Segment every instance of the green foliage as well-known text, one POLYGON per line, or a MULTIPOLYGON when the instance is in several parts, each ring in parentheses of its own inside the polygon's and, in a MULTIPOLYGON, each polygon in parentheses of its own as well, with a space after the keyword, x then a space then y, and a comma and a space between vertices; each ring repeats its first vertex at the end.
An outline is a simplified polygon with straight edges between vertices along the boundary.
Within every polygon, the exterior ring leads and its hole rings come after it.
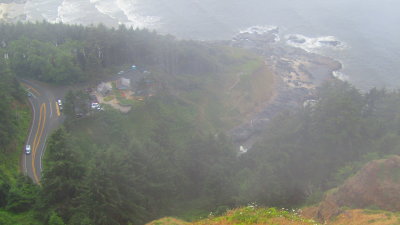
POLYGON ((72 56, 72 49, 69 49, 65 46, 69 46, 68 42, 63 45, 56 46, 51 43, 34 40, 30 40, 26 38, 22 38, 11 42, 10 43, 7 49, 10 58, 11 68, 18 76, 23 76, 37 79, 49 82, 62 83, 81 79, 82 71, 74 61, 75 59, 73 54, 72 56))
POLYGON ((4 211, 0 211, 0 224, 37 224, 35 220, 30 212, 35 204, 38 190, 38 187, 31 182, 28 178, 18 175, 19 158, 23 148, 28 130, 30 119, 29 109, 26 103, 26 95, 16 78, 10 67, 9 63, 4 56, 5 52, 1 48, 0 51, 0 79, 0 172, 0 210, 8 210, 8 212, 4 211))
POLYGON ((10 182, 8 178, 3 174, 1 174, 0 179, 0 208, 1 208, 7 205, 7 197, 10 187, 10 182))
POLYGON ((65 224, 62 219, 62 218, 57 215, 57 213, 53 212, 50 215, 50 217, 48 223, 50 225, 65 225, 65 224))
POLYGON ((45 170, 43 172, 43 179, 41 180, 42 186, 40 196, 40 209, 46 211, 53 210, 64 219, 69 217, 73 208, 77 206, 75 199, 79 196, 79 192, 81 189, 81 181, 85 174, 85 168, 81 162, 81 155, 75 150, 73 145, 69 140, 69 136, 63 128, 59 128, 50 138, 48 145, 48 152, 46 156, 48 163, 45 170))
MULTIPOLYGON (((80 178, 70 182, 74 187, 75 192, 63 197, 74 200, 59 201, 57 209, 75 208, 67 213, 58 212, 64 220, 78 225, 76 218, 82 217, 96 224, 111 224, 142 223, 150 219, 166 215, 188 215, 192 212, 201 212, 222 209, 251 201, 276 206, 290 206, 316 202, 322 196, 323 192, 337 185, 368 161, 399 150, 393 121, 386 120, 386 110, 369 109, 372 95, 362 95, 351 85, 340 82, 332 82, 325 85, 319 92, 320 99, 317 106, 283 114, 271 122, 270 127, 250 152, 237 158, 234 148, 230 140, 222 134, 210 134, 197 125, 197 116, 193 112, 193 106, 168 95, 150 98, 127 114, 121 114, 115 111, 108 110, 101 114, 70 123, 64 138, 58 137, 50 141, 50 149, 54 140, 64 140, 67 146, 76 146, 75 151, 83 157, 71 158, 66 162, 61 159, 62 165, 69 165, 70 160, 86 167, 79 170, 85 171, 80 178), (384 126, 386 134, 381 132, 384 126)), ((394 95, 400 102, 400 96, 396 93, 387 93, 374 100, 374 104, 384 108, 380 102, 387 98, 391 99, 390 104, 394 104, 394 95)), ((70 168, 55 170, 52 178, 43 179, 55 180, 70 168)), ((251 223, 258 219, 258 215, 242 219, 251 223)), ((55 193, 56 187, 45 191, 55 193)), ((62 178, 60 183, 71 178, 62 178)))
POLYGON ((179 202, 196 203, 191 205, 204 209, 231 204, 231 197, 234 193, 234 182, 233 178, 236 156, 228 139, 221 134, 216 136, 203 134, 195 125, 195 119, 187 105, 169 96, 154 97, 136 107, 126 115, 108 110, 101 114, 70 123, 68 127, 68 133, 62 130, 55 132, 49 141, 46 161, 51 162, 44 172, 41 198, 43 202, 41 209, 49 208, 54 210, 69 224, 79 224, 79 218, 83 218, 96 224, 139 224, 161 215, 174 214, 181 214, 188 209, 179 202), (76 176, 75 168, 84 165, 79 171, 88 171, 76 176), (74 151, 82 157, 71 157, 74 151), (199 199, 203 199, 200 204, 199 199))
MULTIPOLYGON (((45 161, 49 164, 45 168, 41 187, 37 187, 22 177, 16 178, 3 168, 7 163, 0 165, 0 206, 10 212, 0 211, 0 224, 25 224, 17 216, 34 211, 48 224, 141 224, 151 219, 165 215, 195 215, 217 209, 218 213, 229 207, 253 201, 272 206, 290 206, 316 202, 325 191, 339 184, 369 160, 400 153, 400 93, 374 89, 364 94, 349 84, 338 81, 329 82, 318 90, 319 101, 316 106, 283 113, 273 120, 249 153, 237 157, 232 141, 221 132, 227 125, 220 119, 227 115, 220 86, 230 86, 222 81, 233 77, 216 75, 226 72, 237 74, 236 67, 243 73, 237 77, 243 86, 251 88, 252 70, 263 63, 255 57, 246 60, 241 51, 193 41, 178 41, 169 36, 160 36, 145 30, 126 29, 123 25, 117 29, 107 29, 103 26, 91 27, 43 23, 33 24, 0 24, 0 39, 4 44, 0 50, 0 55, 8 54, 9 60, 0 56, 0 159, 4 160, 16 145, 15 137, 22 136, 20 131, 26 122, 26 116, 20 117, 16 106, 24 101, 24 95, 14 75, 58 83, 68 83, 94 79, 115 68, 135 64, 142 68, 151 68, 157 81, 164 84, 166 90, 134 107, 128 114, 122 114, 111 109, 77 121, 72 119, 76 113, 87 114, 89 97, 84 92, 69 92, 65 98, 64 110, 68 120, 67 126, 56 131, 49 140, 45 161)), ((277 216, 294 219, 290 213, 272 208, 267 210, 247 207, 233 213, 229 220, 245 224, 253 224, 277 216)), ((240 115, 236 107, 230 111, 232 117, 240 115)))
POLYGON ((135 64, 145 68, 151 67, 168 75, 179 74, 201 75, 218 72, 221 67, 218 63, 220 56, 213 50, 214 46, 199 42, 189 41, 178 41, 170 36, 163 36, 144 30, 127 29, 124 25, 116 29, 109 29, 101 25, 94 27, 86 27, 71 25, 45 23, 0 24, 0 40, 4 43, 2 47, 8 52, 12 70, 19 76, 27 77, 49 82, 62 83, 75 82, 95 78, 111 68, 135 64), (215 52, 210 55, 210 51, 215 52))
MULTIPOLYGON (((16 134, 17 130, 17 123, 16 119, 12 105, 13 101, 18 97, 15 93, 18 93, 19 87, 14 85, 15 76, 14 78, 11 73, 7 64, 1 56, 0 63, 0 151, 4 153, 6 149, 11 142, 16 134)), ((2 51, 0 51, 0 54, 2 54, 2 51)))
POLYGON ((17 180, 15 185, 12 186, 7 195, 7 204, 6 209, 12 212, 19 213, 28 211, 32 209, 36 202, 37 195, 39 190, 39 187, 33 183, 31 179, 27 177, 23 176, 19 176, 17 180))
POLYGON ((89 94, 83 91, 78 91, 74 92, 72 91, 68 91, 65 97, 64 108, 64 113, 67 117, 67 121, 74 119, 77 114, 84 115, 85 115, 89 112, 90 106, 90 99, 89 94))
POLYGON ((104 99, 105 102, 108 102, 114 99, 114 96, 106 96, 104 99))
POLYGON ((340 184, 347 178, 352 175, 364 164, 373 159, 381 158, 388 154, 399 154, 400 148, 398 141, 399 137, 398 128, 400 123, 398 119, 400 98, 399 92, 389 92, 373 90, 363 95, 351 85, 338 81, 332 81, 321 87, 318 94, 320 99, 315 107, 309 107, 281 115, 274 120, 262 138, 249 153, 241 157, 241 163, 244 171, 251 171, 246 183, 250 183, 240 192, 245 193, 243 199, 256 201, 260 203, 287 206, 302 204, 308 198, 312 203, 312 198, 318 199, 321 193, 340 184))
POLYGON ((38 221, 37 220, 32 212, 21 213, 19 214, 15 214, 5 211, 0 210, 0 224, 5 225, 43 225, 43 223, 41 223, 38 221))
POLYGON ((313 224, 319 224, 314 221, 310 219, 306 219, 302 218, 296 210, 290 210, 271 208, 260 208, 253 205, 249 205, 249 206, 233 210, 222 216, 205 220, 203 223, 201 220, 199 224, 207 224, 207 222, 210 224, 216 224, 219 222, 224 223, 222 222, 228 223, 245 225, 256 224, 274 224, 277 222, 273 219, 279 219, 281 223, 285 221, 281 219, 285 219, 288 221, 301 222, 302 224, 306 223, 313 224))

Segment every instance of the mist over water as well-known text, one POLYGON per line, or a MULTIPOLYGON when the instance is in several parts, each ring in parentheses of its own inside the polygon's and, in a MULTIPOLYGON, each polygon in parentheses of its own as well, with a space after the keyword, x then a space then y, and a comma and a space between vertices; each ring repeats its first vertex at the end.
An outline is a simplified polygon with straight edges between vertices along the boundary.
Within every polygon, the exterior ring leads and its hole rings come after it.
POLYGON ((395 88, 400 88, 400 15, 397 11, 400 7, 400 2, 396 0, 306 0, 302 1, 294 0, 183 0, 28 0, 27 6, 28 18, 46 19, 50 21, 61 21, 69 23, 82 23, 86 24, 102 22, 108 25, 116 25, 123 23, 137 27, 146 27, 157 30, 162 33, 169 33, 182 38, 188 38, 204 40, 229 39, 240 31, 256 25, 268 27, 273 26, 279 27, 281 41, 293 35, 305 38, 305 43, 295 43, 310 51, 330 56, 341 61, 345 68, 341 71, 344 77, 348 77, 349 81, 364 90, 373 86, 395 88), (318 46, 320 40, 328 40, 339 41, 341 45, 332 47, 318 46))
MULTIPOLYGON (((180 9, 165 13, 168 22, 160 29, 165 32, 171 32, 186 38, 211 39, 224 39, 229 38, 237 31, 255 25, 272 25, 280 27, 281 37, 292 34, 303 35, 310 38, 333 37, 345 44, 345 48, 315 48, 309 50, 336 58, 342 62, 344 66, 343 72, 353 84, 362 89, 366 89, 374 86, 394 88, 400 87, 400 15, 397 10, 400 6, 400 2, 393 0, 384 0, 380 1, 372 0, 363 1, 359 0, 327 0, 323 1, 315 0, 300 1, 292 0, 283 0, 279 1, 267 0, 227 1, 229 0, 216 1, 208 0, 194 1, 174 0, 180 9)), ((172 1, 162 1, 170 5, 172 1)))

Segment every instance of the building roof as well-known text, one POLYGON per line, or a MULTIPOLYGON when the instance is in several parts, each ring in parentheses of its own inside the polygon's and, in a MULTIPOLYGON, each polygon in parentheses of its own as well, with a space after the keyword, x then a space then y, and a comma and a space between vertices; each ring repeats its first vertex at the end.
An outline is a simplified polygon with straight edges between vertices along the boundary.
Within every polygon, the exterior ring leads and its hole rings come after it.
POLYGON ((120 78, 116 81, 116 88, 119 89, 129 89, 131 87, 130 83, 131 85, 130 79, 126 78, 122 78, 124 77, 120 78))

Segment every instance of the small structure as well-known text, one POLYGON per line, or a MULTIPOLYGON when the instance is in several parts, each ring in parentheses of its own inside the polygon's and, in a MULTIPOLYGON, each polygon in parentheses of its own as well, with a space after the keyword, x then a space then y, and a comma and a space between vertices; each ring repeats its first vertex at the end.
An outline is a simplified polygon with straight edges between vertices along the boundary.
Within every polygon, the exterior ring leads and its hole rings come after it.
POLYGON ((126 78, 122 78, 124 77, 117 79, 116 82, 116 88, 120 90, 127 90, 131 88, 130 81, 130 79, 126 78))
POLYGON ((98 92, 104 96, 108 94, 112 91, 112 85, 109 83, 107 83, 103 82, 99 84, 97 88, 97 92, 98 92))

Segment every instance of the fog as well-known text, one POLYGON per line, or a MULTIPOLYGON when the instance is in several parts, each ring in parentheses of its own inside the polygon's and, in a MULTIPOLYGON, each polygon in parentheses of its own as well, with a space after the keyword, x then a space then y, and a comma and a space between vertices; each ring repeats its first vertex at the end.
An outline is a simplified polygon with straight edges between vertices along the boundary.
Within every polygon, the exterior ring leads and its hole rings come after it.
POLYGON ((177 0, 170 1, 164 0, 98 0, 94 1, 84 0, 45 1, 40 0, 28 0, 25 9, 29 19, 38 20, 61 21, 65 23, 72 23, 95 24, 101 22, 110 26, 117 26, 120 22, 131 26, 154 29, 161 33, 175 35, 181 38, 186 38, 204 40, 229 39, 239 31, 255 25, 266 26, 278 26, 282 37, 289 34, 299 34, 312 38, 328 36, 333 36, 345 43, 347 48, 339 51, 330 49, 314 49, 315 52, 329 56, 341 61, 344 67, 342 71, 347 79, 360 88, 365 90, 375 86, 383 87, 396 88, 400 87, 400 77, 392 72, 400 70, 400 65, 396 62, 400 61, 400 31, 398 27, 400 16, 397 11, 400 6, 400 2, 393 0, 385 0, 381 1, 369 0, 365 1, 357 0, 334 0, 320 1, 316 0, 300 1, 293 0, 273 1, 252 0, 246 1, 239 0, 225 1, 199 0, 195 1, 177 0))
POLYGON ((173 224, 190 224, 183 221, 198 221, 202 224, 293 224, 299 222, 306 224, 361 224, 363 220, 373 225, 398 223, 400 195, 399 175, 400 153, 400 54, 400 2, 392 0, 105 0, 3 0, 0 7, 0 224, 63 224, 73 225, 145 224, 166 216, 176 216, 149 224, 160 224, 164 221, 179 221, 173 224))

